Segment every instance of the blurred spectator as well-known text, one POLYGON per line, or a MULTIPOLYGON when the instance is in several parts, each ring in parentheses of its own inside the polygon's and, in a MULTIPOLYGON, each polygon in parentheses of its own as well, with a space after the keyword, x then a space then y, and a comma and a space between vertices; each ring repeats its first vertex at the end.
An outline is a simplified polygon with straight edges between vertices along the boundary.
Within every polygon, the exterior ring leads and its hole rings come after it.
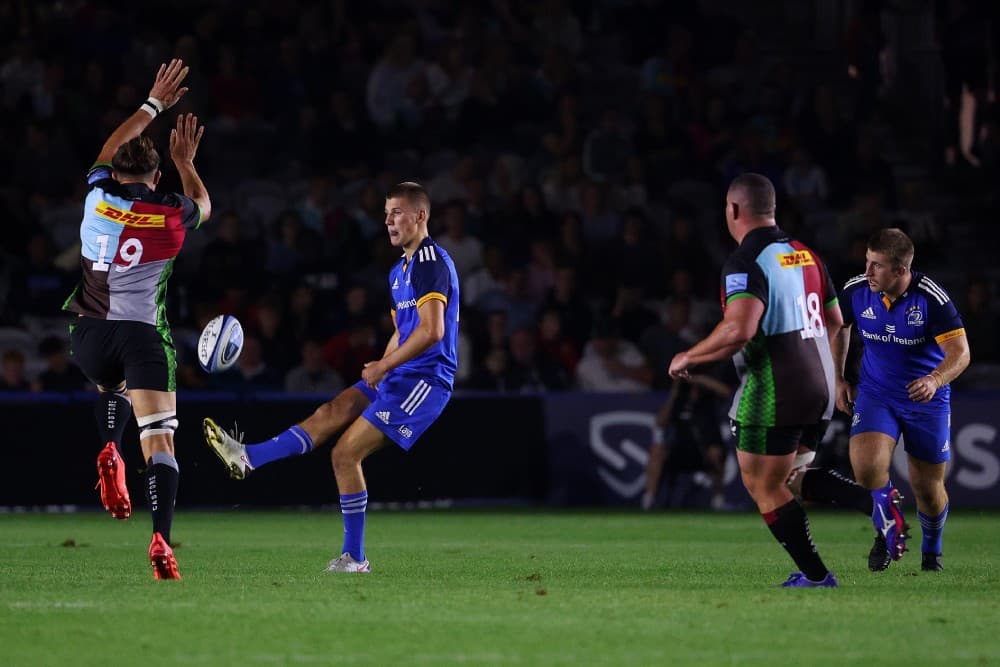
POLYGON ((945 134, 946 138, 945 163, 950 166, 956 166, 960 158, 972 167, 980 167, 980 160, 971 151, 975 140, 977 113, 991 96, 995 97, 996 91, 990 77, 995 66, 995 50, 987 6, 992 3, 979 3, 974 0, 946 0, 936 3, 938 38, 944 70, 945 98, 945 134))
POLYGON ((254 310, 254 316, 248 324, 260 343, 262 357, 266 364, 278 374, 284 375, 295 363, 295 351, 299 346, 299 342, 295 339, 291 330, 286 324, 284 317, 285 305, 279 294, 273 293, 261 299, 254 310))
POLYGON ((379 359, 382 355, 382 350, 377 349, 375 343, 375 326, 367 319, 355 319, 348 322, 344 329, 327 340, 323 347, 323 354, 329 366, 334 370, 348 383, 352 384, 358 380, 366 363, 379 359))
POLYGON ((396 129, 404 112, 404 106, 408 88, 413 80, 422 71, 423 63, 416 56, 416 41, 413 35, 406 31, 399 31, 392 36, 380 60, 371 71, 367 84, 366 100, 370 118, 383 131, 396 129))
POLYGON ((427 64, 426 73, 432 107, 439 109, 443 116, 443 120, 450 122, 456 120, 470 91, 476 71, 469 65, 461 42, 452 40, 443 47, 440 61, 427 64))
POLYGON ((593 319, 589 305, 580 292, 577 282, 578 272, 573 265, 564 264, 557 268, 553 287, 542 305, 542 310, 552 310, 558 313, 564 328, 564 332, 577 344, 578 349, 582 349, 590 334, 593 324, 593 319))
POLYGON ((464 202, 469 201, 471 182, 476 176, 476 160, 470 156, 463 156, 452 167, 434 176, 428 184, 427 188, 433 202, 448 202, 456 200, 464 202))
POLYGON ((71 282, 64 273, 56 268, 53 263, 53 248, 50 238, 43 231, 36 231, 28 237, 24 263, 14 264, 11 280, 7 308, 7 319, 17 323, 23 315, 50 317, 58 314, 63 303, 69 295, 72 288, 71 282))
POLYGON ((76 365, 70 362, 66 343, 62 338, 50 335, 42 339, 39 345, 38 351, 45 363, 45 367, 33 383, 33 389, 37 391, 58 392, 70 392, 81 391, 91 388, 91 384, 76 365))
POLYGON ((783 181, 785 193, 799 211, 808 212, 824 206, 829 194, 826 175, 822 167, 814 163, 807 149, 799 147, 793 151, 791 164, 785 169, 783 181))
POLYGON ((560 47, 573 56, 579 55, 583 45, 583 36, 580 22, 570 9, 567 0, 544 0, 539 3, 532 27, 537 43, 553 45, 560 47))
POLYGON ((539 303, 545 298, 555 283, 556 264, 551 242, 544 238, 536 238, 530 241, 530 258, 526 270, 526 274, 528 295, 532 302, 539 303))
POLYGON ((509 324, 512 330, 522 328, 535 326, 536 318, 537 304, 531 297, 528 287, 526 272, 523 268, 514 268, 507 272, 503 287, 503 299, 491 302, 487 309, 495 309, 502 306, 507 312, 509 324))
POLYGON ((584 348, 583 355, 577 367, 577 386, 584 391, 627 393, 647 391, 652 384, 653 374, 644 356, 634 344, 621 338, 616 324, 609 317, 597 321, 591 339, 584 348))
POLYGON ((664 97, 657 95, 645 96, 642 106, 642 114, 638 119, 634 145, 640 149, 645 170, 650 176, 654 189, 666 188, 683 174, 688 174, 695 154, 695 148, 689 132, 672 118, 672 106, 664 97))
POLYGON ((631 137, 624 125, 618 111, 614 108, 603 111, 599 125, 587 133, 583 146, 583 168, 588 177, 599 183, 613 182, 618 184, 624 180, 629 159, 633 153, 633 147, 631 137))
POLYGON ((580 348, 574 340, 565 332, 562 318, 558 310, 551 307, 541 312, 539 319, 538 346, 542 354, 548 358, 561 364, 567 378, 575 377, 576 367, 580 358, 580 348))
POLYGON ((5 110, 13 110, 19 107, 27 107, 30 99, 42 86, 45 69, 43 61, 37 57, 35 50, 30 39, 22 39, 13 44, 11 55, 0 67, 0 86, 3 90, 2 102, 5 110))
POLYGON ((459 278, 464 281, 474 270, 479 268, 483 260, 483 252, 482 243, 476 238, 466 234, 465 207, 461 201, 453 201, 446 204, 440 214, 444 225, 444 234, 435 237, 435 241, 448 252, 454 262, 459 278))
POLYGON ((303 271, 306 259, 305 246, 311 241, 303 228, 301 217, 298 212, 291 210, 282 213, 274 223, 272 227, 271 237, 268 241, 267 250, 266 268, 269 273, 278 276, 289 276, 294 273, 303 271))
POLYGON ((504 301, 503 294, 508 271, 502 249, 497 245, 489 244, 483 251, 483 265, 465 276, 460 276, 463 280, 461 289, 463 304, 477 308, 483 312, 500 307, 504 307, 505 303, 498 304, 498 300, 504 301))
POLYGON ((869 193, 875 193, 879 195, 883 204, 890 210, 895 210, 897 206, 897 196, 895 180, 891 168, 885 160, 880 157, 876 151, 876 138, 866 131, 857 137, 853 159, 849 163, 849 168, 842 181, 844 199, 849 200, 853 196, 869 193))
POLYGON ((601 243, 607 241, 620 234, 620 218, 617 212, 608 206, 605 189, 594 182, 588 181, 583 186, 581 193, 581 214, 583 236, 591 243, 601 243))
POLYGON ((619 285, 634 286, 642 286, 648 283, 651 276, 658 274, 660 261, 656 253, 657 247, 651 235, 650 226, 642 212, 636 209, 629 209, 625 214, 622 223, 619 238, 614 241, 608 253, 609 258, 614 267, 614 283, 619 285))
POLYGON ((211 95, 215 112, 222 123, 234 126, 242 122, 256 120, 260 113, 260 94, 257 81, 249 74, 250 70, 240 61, 238 53, 232 44, 221 46, 219 53, 218 70, 211 82, 211 95))
POLYGON ((691 79, 692 69, 691 57, 694 44, 693 34, 685 27, 680 25, 671 25, 668 30, 667 37, 663 39, 661 52, 645 61, 642 65, 640 72, 641 87, 645 91, 665 96, 682 96, 691 79))
POLYGON ((246 334, 244 341, 244 346, 236 364, 238 388, 244 390, 264 391, 279 390, 283 385, 283 375, 276 369, 269 366, 263 357, 261 343, 258 337, 252 334, 246 334))
POLYGON ((1000 315, 992 295, 989 281, 983 275, 972 275, 968 282, 964 305, 960 312, 969 342, 973 363, 979 362, 994 363, 1000 362, 1000 315))
POLYGON ((344 389, 345 385, 339 374, 328 366, 324 357, 322 344, 314 338, 308 338, 301 345, 301 363, 292 369, 285 375, 284 384, 285 391, 303 393, 321 393, 334 396, 344 389))
POLYGON ((213 226, 215 236, 204 248, 201 257, 199 275, 205 286, 216 289, 237 285, 245 285, 252 288, 259 286, 262 280, 261 269, 264 263, 265 249, 263 245, 255 240, 247 239, 244 229, 245 223, 238 214, 232 211, 227 211, 220 216, 213 226))
POLYGON ((514 153, 502 153, 495 158, 488 182, 488 195, 496 201, 501 209, 508 210, 517 203, 522 193, 524 176, 523 172, 524 166, 522 158, 514 153))
POLYGON ((25 374, 26 370, 26 364, 24 354, 16 349, 11 348, 4 350, 0 358, 0 392, 26 392, 31 390, 31 386, 25 374))
POLYGON ((483 358, 482 364, 477 367, 469 381, 469 388, 478 390, 501 392, 507 391, 507 372, 510 364, 509 355, 506 349, 502 347, 492 347, 486 353, 483 358))
POLYGON ((579 155, 574 153, 561 158, 548 172, 542 182, 542 189, 547 207, 558 214, 569 210, 578 211, 582 206, 582 192, 583 174, 579 155))
POLYGON ((652 388, 660 390, 667 389, 671 384, 668 369, 673 356, 696 343, 701 338, 701 332, 691 326, 691 298, 671 298, 662 322, 655 323, 642 332, 638 343, 640 351, 644 354, 653 373, 652 388))
POLYGON ((640 284, 621 285, 617 287, 611 311, 611 315, 617 323, 621 334, 623 338, 633 343, 638 343, 643 332, 660 321, 659 316, 643 304, 643 290, 640 284))
POLYGON ((536 335, 531 328, 515 328, 511 334, 509 346, 509 363, 506 373, 505 390, 514 392, 563 390, 569 388, 569 380, 562 367, 546 356, 538 353, 536 335))

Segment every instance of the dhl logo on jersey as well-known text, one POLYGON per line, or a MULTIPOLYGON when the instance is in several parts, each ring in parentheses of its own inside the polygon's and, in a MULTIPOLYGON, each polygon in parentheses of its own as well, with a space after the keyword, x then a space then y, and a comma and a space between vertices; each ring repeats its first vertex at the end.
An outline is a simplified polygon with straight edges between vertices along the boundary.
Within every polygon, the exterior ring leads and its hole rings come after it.
POLYGON ((118 208, 106 202, 100 201, 96 207, 95 211, 99 216, 117 223, 132 227, 151 228, 160 228, 165 227, 165 216, 161 214, 138 214, 118 208))
POLYGON ((790 268, 815 265, 815 261, 810 252, 804 250, 788 253, 778 254, 777 258, 782 268, 790 268))

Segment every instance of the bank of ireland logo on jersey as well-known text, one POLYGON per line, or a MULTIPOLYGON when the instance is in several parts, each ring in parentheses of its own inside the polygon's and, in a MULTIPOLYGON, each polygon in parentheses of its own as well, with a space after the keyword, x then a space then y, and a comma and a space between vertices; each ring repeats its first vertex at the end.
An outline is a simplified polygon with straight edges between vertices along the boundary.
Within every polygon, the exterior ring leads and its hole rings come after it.
POLYGON ((925 323, 922 311, 918 304, 913 304, 906 310, 907 326, 924 326, 925 323))
POLYGON ((735 293, 746 290, 748 285, 748 273, 737 273, 735 274, 728 274, 725 278, 725 285, 726 295, 729 296, 735 293))

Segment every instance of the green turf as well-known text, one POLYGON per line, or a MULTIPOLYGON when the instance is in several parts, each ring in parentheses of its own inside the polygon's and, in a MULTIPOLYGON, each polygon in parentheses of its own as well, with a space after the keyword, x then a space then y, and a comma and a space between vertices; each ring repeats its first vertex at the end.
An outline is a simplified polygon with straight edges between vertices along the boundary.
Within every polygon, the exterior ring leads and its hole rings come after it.
POLYGON ((0 514, 0 662, 4 665, 756 665, 1000 665, 1000 630, 997 515, 968 512, 951 514, 946 534, 945 573, 922 573, 914 552, 879 575, 865 569, 871 529, 861 515, 812 512, 813 532, 822 554, 842 582, 839 590, 786 590, 773 588, 794 568, 758 517, 750 514, 548 513, 526 512, 373 512, 369 514, 368 555, 374 565, 372 575, 325 574, 321 571, 340 543, 338 513, 181 513, 174 524, 182 582, 154 582, 145 556, 150 519, 141 512, 123 524, 101 514, 0 514))

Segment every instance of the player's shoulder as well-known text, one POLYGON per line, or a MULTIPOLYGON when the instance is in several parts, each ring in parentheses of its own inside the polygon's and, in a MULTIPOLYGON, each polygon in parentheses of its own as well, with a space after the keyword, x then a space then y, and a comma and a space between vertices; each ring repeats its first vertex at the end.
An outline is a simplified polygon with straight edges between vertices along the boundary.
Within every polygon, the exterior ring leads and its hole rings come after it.
POLYGON ((868 282, 867 276, 863 273, 852 277, 845 282, 842 288, 842 292, 845 294, 850 294, 862 288, 867 286, 868 282))
POLYGON ((415 270, 423 274, 449 273, 455 267, 452 259, 445 249, 428 237, 421 244, 413 256, 412 263, 415 270))
POLYGON ((913 283, 917 291, 925 296, 928 300, 932 300, 939 305, 943 305, 947 303, 951 300, 947 292, 935 281, 925 274, 914 272, 913 277, 913 283))
POLYGON ((112 175, 112 166, 108 163, 95 163, 88 171, 86 175, 87 186, 91 189, 99 188, 106 191, 115 189, 117 182, 112 175))

